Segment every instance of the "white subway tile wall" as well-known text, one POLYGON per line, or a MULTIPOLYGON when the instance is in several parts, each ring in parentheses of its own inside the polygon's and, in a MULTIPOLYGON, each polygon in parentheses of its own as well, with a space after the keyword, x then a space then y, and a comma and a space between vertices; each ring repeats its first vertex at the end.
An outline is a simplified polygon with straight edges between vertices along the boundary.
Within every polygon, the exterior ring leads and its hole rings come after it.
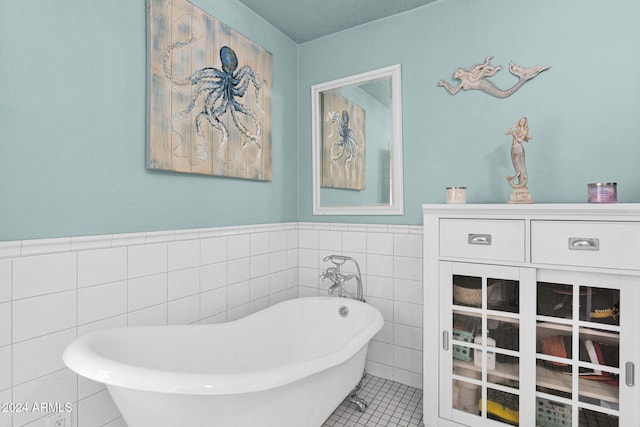
MULTIPOLYGON (((366 301, 380 310, 386 320, 383 329, 371 342, 366 369, 373 375, 400 382, 413 387, 422 388, 422 258, 422 226, 397 226, 354 224, 298 223, 299 247, 298 279, 300 296, 326 295, 330 283, 324 282, 320 277, 321 272, 333 264, 322 261, 327 255, 336 254, 350 256, 358 262, 363 276, 363 283, 366 301)), ((353 268, 346 263, 345 268, 353 268)))
MULTIPOLYGON (((349 255, 358 261, 362 270, 367 301, 379 309, 385 318, 385 326, 371 343, 367 366, 371 374, 415 387, 422 385, 422 227, 352 224, 286 223, 279 224, 49 239, 26 241, 0 242, 0 403, 72 403, 72 426, 86 427, 93 426, 123 427, 124 423, 104 386, 79 376, 64 367, 61 357, 64 348, 76 337, 95 330, 122 326, 215 323, 237 319, 286 299, 315 295, 326 295, 328 286, 318 276, 328 265, 322 259, 329 254, 349 255)), ((0 411, 0 427, 44 427, 48 413, 32 411, 0 411)))

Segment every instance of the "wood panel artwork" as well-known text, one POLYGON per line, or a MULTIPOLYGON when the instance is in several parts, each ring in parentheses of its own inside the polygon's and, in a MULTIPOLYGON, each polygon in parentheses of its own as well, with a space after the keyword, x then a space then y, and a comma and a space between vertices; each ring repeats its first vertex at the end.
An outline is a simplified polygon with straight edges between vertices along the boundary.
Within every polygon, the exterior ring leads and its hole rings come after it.
POLYGON ((272 138, 271 131, 272 85, 272 54, 207 13, 185 0, 147 0, 147 52, 148 56, 147 125, 147 167, 151 169, 268 181, 272 179, 272 138))
POLYGON ((322 115, 323 119, 322 140, 322 186, 326 187, 356 190, 364 190, 366 185, 365 160, 366 137, 365 132, 365 111, 362 107, 334 91, 327 91, 322 94, 322 115))

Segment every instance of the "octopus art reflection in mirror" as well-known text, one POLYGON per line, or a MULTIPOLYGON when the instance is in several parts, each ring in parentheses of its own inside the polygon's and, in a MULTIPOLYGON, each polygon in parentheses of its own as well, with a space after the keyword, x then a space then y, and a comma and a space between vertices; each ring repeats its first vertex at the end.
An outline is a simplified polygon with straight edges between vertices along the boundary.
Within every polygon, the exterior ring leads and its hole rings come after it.
MULTIPOLYGON (((362 162, 359 151, 359 141, 356 141, 354 131, 349 128, 349 115, 347 111, 343 110, 341 115, 336 111, 329 113, 331 122, 336 125, 338 137, 331 142, 331 162, 332 174, 336 174, 336 169, 340 167, 339 162, 344 160, 344 165, 347 181, 354 181, 358 172, 362 166, 362 162)), ((334 136, 333 133, 328 137, 330 138, 334 136)))
POLYGON ((261 47, 247 39, 186 0, 149 0, 148 48, 149 54, 149 105, 147 153, 147 167, 182 172, 264 180, 270 180, 272 175, 271 152, 271 101, 272 55, 261 47))
POLYGON ((323 93, 324 124, 323 135, 323 162, 322 185, 326 187, 361 190, 365 188, 365 112, 361 107, 343 96, 333 92, 323 93))

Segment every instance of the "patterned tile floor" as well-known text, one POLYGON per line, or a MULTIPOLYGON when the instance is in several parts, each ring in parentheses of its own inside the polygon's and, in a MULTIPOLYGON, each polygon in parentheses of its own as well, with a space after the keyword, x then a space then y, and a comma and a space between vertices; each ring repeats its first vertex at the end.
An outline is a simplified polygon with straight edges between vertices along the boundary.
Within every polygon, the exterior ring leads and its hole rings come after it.
POLYGON ((383 426, 392 427, 417 427, 422 426, 422 390, 378 377, 368 375, 363 381, 362 390, 357 394, 368 403, 368 409, 363 413, 358 411, 356 405, 345 400, 327 420, 322 427, 379 427, 383 426))

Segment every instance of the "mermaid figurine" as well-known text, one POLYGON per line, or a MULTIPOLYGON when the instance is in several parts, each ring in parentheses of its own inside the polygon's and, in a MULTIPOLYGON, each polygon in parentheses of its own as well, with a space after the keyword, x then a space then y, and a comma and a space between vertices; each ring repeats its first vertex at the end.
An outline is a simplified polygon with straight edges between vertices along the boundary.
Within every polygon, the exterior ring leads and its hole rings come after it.
POLYGON ((528 121, 526 117, 522 117, 517 124, 507 130, 504 135, 512 135, 511 156, 513 166, 515 170, 515 175, 505 177, 513 190, 510 198, 509 203, 533 203, 526 185, 528 180, 525 161, 525 154, 523 142, 529 142, 532 138, 529 131, 528 121))

